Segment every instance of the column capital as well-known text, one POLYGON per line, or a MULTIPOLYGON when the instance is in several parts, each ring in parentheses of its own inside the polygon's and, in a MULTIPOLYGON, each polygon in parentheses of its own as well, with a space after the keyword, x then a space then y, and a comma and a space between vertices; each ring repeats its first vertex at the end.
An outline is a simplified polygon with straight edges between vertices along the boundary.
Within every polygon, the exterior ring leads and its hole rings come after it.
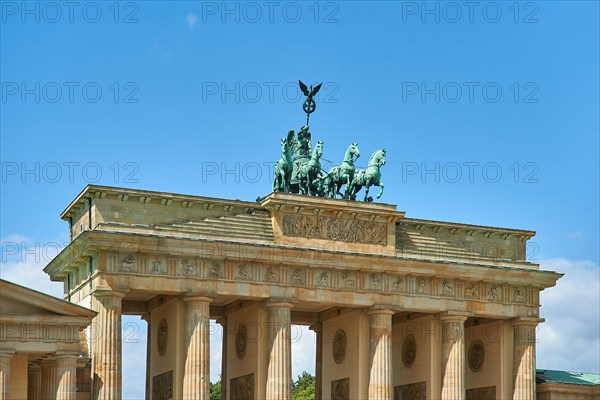
POLYGON ((0 358, 11 358, 16 352, 15 350, 11 350, 5 349, 7 350, 0 350, 0 358))
POLYGON ((511 321, 513 326, 529 326, 534 327, 541 323, 542 323, 546 320, 542 318, 532 317, 519 317, 517 318, 516 318, 511 321))
POLYGON ((78 359, 80 355, 80 353, 79 352, 65 351, 57 351, 53 357, 54 360, 65 359, 78 359))
POLYGON ((56 366, 56 360, 53 355, 52 357, 45 358, 41 360, 40 360, 38 364, 42 367, 45 367, 56 366))
POLYGON ((265 306, 268 307, 281 307, 292 308, 299 302, 298 299, 294 298, 285 298, 273 297, 264 301, 265 306))
POLYGON ((204 302, 211 303, 216 296, 214 295, 203 293, 204 294, 196 293, 189 293, 184 295, 180 298, 185 302, 204 302))
POLYGON ((472 313, 468 312, 458 311, 446 311, 439 314, 438 315, 441 321, 444 322, 459 322, 464 323, 471 315, 472 317, 472 313))
POLYGON ((227 325, 227 316, 223 316, 223 317, 218 318, 217 317, 216 322, 223 327, 226 327, 227 325))
POLYGON ((31 371, 41 371, 41 368, 39 364, 37 363, 32 363, 28 364, 28 370, 31 371))
POLYGON ((392 316, 398 312, 399 312, 398 306, 390 305, 376 304, 367 309, 367 314, 370 315, 388 315, 392 316))
POLYGON ((147 322, 148 323, 150 323, 151 319, 151 312, 148 311, 148 312, 143 313, 140 315, 141 319, 147 322))

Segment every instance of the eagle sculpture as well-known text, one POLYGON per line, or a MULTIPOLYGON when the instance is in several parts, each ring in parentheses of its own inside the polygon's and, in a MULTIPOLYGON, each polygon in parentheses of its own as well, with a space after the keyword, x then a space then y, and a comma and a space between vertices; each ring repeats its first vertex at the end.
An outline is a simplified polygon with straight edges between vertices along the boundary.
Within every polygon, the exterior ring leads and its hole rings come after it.
POLYGON ((321 83, 313 88, 312 84, 311 86, 310 84, 310 90, 300 79, 299 81, 299 85, 303 93, 307 98, 312 100, 313 96, 315 96, 320 89, 322 85, 322 83, 321 83))

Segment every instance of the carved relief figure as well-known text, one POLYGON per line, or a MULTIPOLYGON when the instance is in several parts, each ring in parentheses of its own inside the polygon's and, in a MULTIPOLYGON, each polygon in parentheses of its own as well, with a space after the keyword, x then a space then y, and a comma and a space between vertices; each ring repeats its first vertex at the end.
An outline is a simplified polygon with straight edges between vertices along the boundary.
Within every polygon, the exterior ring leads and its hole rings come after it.
POLYGON ((331 396, 332 400, 349 400, 349 378, 333 381, 331 383, 331 396))
POLYGON ((426 382, 418 382, 420 383, 415 383, 398 386, 394 386, 394 400, 426 400, 426 382))
POLYGON ((469 366, 472 371, 477 372, 482 368, 485 358, 485 349, 482 342, 479 340, 475 340, 471 345, 468 352, 468 358, 469 366))
POLYGON ((500 296, 500 287, 499 289, 498 285, 492 285, 489 290, 488 293, 488 300, 493 301, 498 300, 500 296))
POLYGON ((246 264, 242 264, 238 266, 238 277, 242 279, 249 280, 250 278, 250 276, 247 265, 246 264))
POLYGON ((417 291, 418 294, 428 294, 429 290, 428 285, 428 281, 425 279, 420 279, 418 284, 417 291))
POLYGON ((443 296, 452 297, 454 296, 454 288, 450 282, 446 280, 445 279, 442 283, 442 294, 443 296))
POLYGON ((152 399, 159 400, 169 400, 173 399, 173 370, 153 377, 152 382, 152 399))
POLYGON ((514 289, 514 292, 513 301, 517 303, 524 303, 525 301, 525 292, 523 288, 519 287, 518 287, 514 289))
POLYGON ((300 268, 295 268, 292 273, 292 283, 299 284, 303 283, 302 272, 300 268))
POLYGON ((158 351, 161 356, 165 354, 168 340, 168 327, 167 323, 165 319, 162 319, 159 324, 157 336, 157 345, 158 351))
POLYGON ((306 215, 287 214, 283 216, 282 229, 284 235, 297 237, 327 239, 330 240, 383 245, 387 245, 387 224, 371 221, 359 221, 337 218, 330 218, 306 215))
POLYGON ((210 277, 215 278, 221 278, 222 274, 221 266, 220 264, 216 262, 212 262, 210 267, 210 271, 209 273, 210 277))
POLYGON ((417 345, 415 337, 412 335, 407 335, 403 343, 402 348, 402 361, 406 367, 411 367, 416 357, 417 345))
POLYGON ((136 272, 137 270, 137 262, 136 258, 133 254, 129 254, 122 260, 121 265, 120 271, 125 272, 136 272))
POLYGON ((370 287, 373 289, 379 289, 380 287, 380 282, 376 274, 374 273, 370 273, 372 274, 369 274, 370 287))
POLYGON ((335 334, 333 340, 332 351, 334 360, 337 364, 341 364, 344 360, 346 352, 347 340, 346 335, 344 330, 340 329, 335 334))
POLYGON ((476 284, 472 283, 465 289, 465 297, 470 298, 477 298, 478 296, 478 289, 476 284))
POLYGON ((277 280, 277 275, 273 270, 273 268, 269 266, 266 271, 264 279, 267 282, 273 282, 277 280))
POLYGON ((344 273, 343 276, 343 285, 347 288, 353 288, 355 284, 355 282, 350 274, 351 273, 344 273))
POLYGON ((184 275, 193 275, 194 271, 194 269, 191 262, 188 258, 185 258, 181 260, 182 266, 182 271, 184 275))
POLYGON ((163 274, 167 272, 166 270, 166 266, 162 264, 160 260, 156 258, 153 258, 150 272, 152 273, 163 274))
POLYGON ((231 400, 254 400, 254 374, 250 374, 244 376, 238 377, 230 380, 231 396, 231 400))
POLYGON ((317 279, 316 283, 316 287, 317 286, 323 287, 328 286, 328 273, 326 272, 322 272, 317 279))
POLYGON ((496 400, 496 386, 490 386, 492 387, 487 387, 471 389, 466 389, 466 400, 496 400))
POLYGON ((237 356, 240 360, 244 358, 246 352, 247 342, 247 328, 243 324, 238 327, 235 338, 236 348, 235 346, 237 356))
POLYGON ((393 290, 396 292, 405 292, 405 282, 404 278, 400 277, 399 276, 395 282, 394 282, 393 286, 393 290))

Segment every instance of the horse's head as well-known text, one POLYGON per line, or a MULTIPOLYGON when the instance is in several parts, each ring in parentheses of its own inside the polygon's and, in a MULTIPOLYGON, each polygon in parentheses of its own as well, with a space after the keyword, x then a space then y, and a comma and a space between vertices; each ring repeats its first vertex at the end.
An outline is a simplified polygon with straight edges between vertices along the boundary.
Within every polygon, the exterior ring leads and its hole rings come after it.
POLYGON ((323 151, 323 146, 324 142, 322 141, 318 141, 316 145, 314 151, 314 153, 319 159, 322 155, 323 151))
POLYGON ((376 166, 380 167, 386 164, 386 151, 385 149, 382 149, 375 151, 371 157, 369 162, 369 166, 376 166))
POLYGON ((356 159, 360 157, 360 152, 358 146, 359 145, 355 142, 351 144, 348 150, 349 154, 355 156, 356 159))

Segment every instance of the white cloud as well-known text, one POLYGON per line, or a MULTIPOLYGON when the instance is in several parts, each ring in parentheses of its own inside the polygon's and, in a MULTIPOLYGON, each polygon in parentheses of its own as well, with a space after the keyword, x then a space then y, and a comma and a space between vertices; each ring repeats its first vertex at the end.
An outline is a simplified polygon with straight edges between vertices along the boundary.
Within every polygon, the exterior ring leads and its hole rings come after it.
POLYGON ((540 325, 538 332, 537 359, 537 368, 552 369, 600 373, 600 266, 590 261, 577 261, 565 259, 553 259, 540 262, 542 269, 560 272, 565 274, 558 282, 556 287, 544 290, 541 295, 541 317, 545 318, 546 322, 540 325))
POLYGON ((194 13, 190 12, 187 16, 187 22, 190 29, 195 29, 198 24, 198 16, 194 13))
POLYGON ((577 232, 572 232, 567 235, 568 238, 580 241, 584 239, 586 235, 585 234, 584 232, 580 231, 575 231, 577 232))
POLYGON ((1 249, 0 278, 25 286, 56 297, 62 298, 63 292, 63 283, 52 282, 47 274, 43 272, 43 268, 58 254, 65 245, 64 241, 59 240, 46 242, 37 242, 30 238, 19 234, 11 234, 1 239, 1 249))

